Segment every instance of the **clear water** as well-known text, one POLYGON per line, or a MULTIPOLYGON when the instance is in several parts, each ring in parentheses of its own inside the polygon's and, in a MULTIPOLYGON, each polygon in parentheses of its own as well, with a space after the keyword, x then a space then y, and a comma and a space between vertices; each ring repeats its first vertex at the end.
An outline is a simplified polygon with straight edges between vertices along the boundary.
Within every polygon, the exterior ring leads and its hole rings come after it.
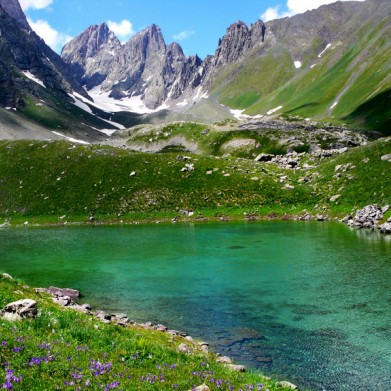
POLYGON ((134 320, 160 322, 210 342, 214 349, 263 372, 314 390, 391 390, 391 241, 363 231, 352 231, 340 224, 272 222, 247 224, 170 225, 152 226, 0 230, 0 269, 17 276, 34 286, 57 286, 79 288, 84 295, 83 300, 98 308, 129 313, 134 320))

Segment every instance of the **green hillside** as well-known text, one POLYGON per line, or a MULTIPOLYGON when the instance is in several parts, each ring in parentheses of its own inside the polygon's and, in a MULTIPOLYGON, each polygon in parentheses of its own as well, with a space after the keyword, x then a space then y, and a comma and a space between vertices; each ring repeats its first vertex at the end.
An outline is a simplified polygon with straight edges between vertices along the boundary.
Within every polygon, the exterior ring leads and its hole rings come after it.
POLYGON ((390 162, 381 160, 382 156, 391 153, 391 140, 378 141, 339 156, 320 160, 309 154, 303 156, 303 163, 308 163, 308 170, 292 170, 280 168, 276 164, 260 163, 232 156, 214 157, 180 153, 150 154, 132 152, 112 147, 72 145, 66 142, 35 142, 25 141, 0 143, 0 216, 15 223, 32 222, 63 223, 67 221, 88 221, 90 214, 103 221, 167 219, 182 215, 180 210, 195 210, 194 218, 218 218, 223 215, 243 219, 243 213, 265 216, 271 213, 294 215, 302 213, 306 210, 341 215, 359 207, 374 203, 391 204, 390 182, 387 178, 390 162), (347 173, 336 177, 335 166, 351 163, 347 173), (330 201, 335 196, 339 196, 337 201, 330 201))

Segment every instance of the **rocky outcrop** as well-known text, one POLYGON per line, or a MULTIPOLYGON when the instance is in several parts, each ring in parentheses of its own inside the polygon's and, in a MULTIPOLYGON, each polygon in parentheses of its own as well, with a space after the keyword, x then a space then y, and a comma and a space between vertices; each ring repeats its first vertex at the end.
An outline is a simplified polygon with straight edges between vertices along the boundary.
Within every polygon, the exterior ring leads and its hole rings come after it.
POLYGON ((265 38, 266 26, 260 19, 259 21, 249 27, 243 22, 239 21, 228 27, 226 34, 219 42, 213 61, 213 66, 218 68, 229 63, 233 63, 239 59, 250 49, 259 44, 263 43, 265 38))
POLYGON ((384 215, 389 211, 390 207, 389 205, 382 207, 378 205, 374 204, 375 205, 369 205, 358 211, 355 216, 348 215, 340 221, 346 224, 353 228, 358 228, 379 229, 382 233, 391 234, 391 217, 385 224, 379 225, 380 221, 384 219, 384 215))

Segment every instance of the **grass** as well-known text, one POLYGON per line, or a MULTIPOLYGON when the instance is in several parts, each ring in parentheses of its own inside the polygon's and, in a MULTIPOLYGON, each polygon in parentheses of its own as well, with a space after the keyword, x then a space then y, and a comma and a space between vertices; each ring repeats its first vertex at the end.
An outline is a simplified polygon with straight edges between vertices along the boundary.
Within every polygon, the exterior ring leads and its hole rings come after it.
POLYGON ((187 163, 178 154, 149 154, 135 153, 112 147, 88 146, 73 145, 66 142, 41 142, 19 141, 19 142, 0 142, 0 216, 12 219, 17 216, 28 219, 45 215, 52 218, 66 216, 67 218, 83 216, 83 222, 90 214, 121 218, 126 215, 163 213, 169 215, 177 213, 179 209, 206 210, 225 210, 258 207, 274 207, 289 208, 296 205, 312 205, 315 200, 308 185, 301 185, 290 191, 284 190, 283 185, 276 180, 277 174, 290 175, 295 179, 298 175, 290 173, 271 165, 261 164, 245 159, 211 157, 190 155, 195 171, 181 172, 187 163), (133 171, 136 175, 130 176, 133 171))
POLYGON ((258 373, 239 373, 233 372, 216 362, 215 354, 206 354, 197 349, 190 355, 178 352, 178 344, 185 343, 194 349, 192 344, 180 337, 171 338, 167 333, 144 329, 138 326, 122 327, 111 324, 103 324, 96 318, 57 306, 48 295, 36 293, 33 289, 20 282, 0 278, 0 308, 11 302, 25 298, 37 300, 38 318, 12 323, 0 320, 0 386, 5 389, 37 391, 50 390, 80 390, 84 389, 99 390, 188 390, 205 383, 213 390, 239 390, 260 389, 279 390, 283 389, 258 373))
POLYGON ((280 115, 298 115, 302 117, 332 122, 338 124, 347 122, 353 127, 379 131, 386 135, 390 134, 389 128, 390 114, 388 107, 391 78, 389 72, 391 61, 389 54, 391 30, 389 24, 384 20, 375 24, 372 20, 365 20, 345 39, 332 42, 332 46, 318 59, 319 42, 315 39, 309 51, 305 52, 301 59, 303 65, 300 70, 294 70, 292 57, 280 47, 265 48, 263 53, 251 53, 241 62, 230 68, 226 66, 221 70, 220 75, 212 86, 219 97, 220 102, 235 109, 245 109, 248 115, 265 114, 270 110, 283 105, 280 115))
MULTIPOLYGON (((222 156, 229 152, 234 157, 249 158, 255 158, 258 154, 263 153, 279 154, 284 155, 286 152, 286 147, 280 144, 272 134, 267 134, 265 129, 261 132, 257 131, 243 130, 222 130, 215 127, 219 125, 212 126, 196 123, 175 123, 166 126, 159 130, 155 129, 133 133, 128 140, 128 145, 136 148, 138 144, 143 144, 151 146, 157 143, 166 141, 167 142, 178 136, 185 138, 187 142, 196 146, 199 153, 205 155, 222 156), (249 148, 238 148, 229 144, 234 140, 245 140, 253 142, 253 146, 249 148)), ((173 149, 178 152, 186 147, 178 145, 163 147, 162 152, 167 152, 173 149)))
POLYGON ((388 178, 390 163, 381 160, 381 156, 391 153, 391 140, 383 139, 355 149, 340 156, 319 160, 308 154, 302 160, 315 168, 298 171, 282 169, 273 164, 259 163, 252 160, 229 156, 219 157, 185 154, 191 160, 183 160, 184 154, 180 153, 145 154, 132 152, 112 147, 74 145, 66 142, 47 142, 21 141, 0 143, 0 220, 10 219, 13 224, 20 224, 27 221, 31 224, 62 224, 88 221, 90 215, 103 222, 166 221, 181 215, 179 210, 191 210, 196 212, 192 218, 181 217, 186 220, 208 219, 219 220, 223 215, 235 219, 244 219, 245 215, 252 214, 261 217, 275 215, 282 217, 302 214, 304 210, 314 213, 322 212, 337 216, 369 204, 391 204, 391 183, 388 178), (337 178, 335 166, 349 163, 354 166, 337 178), (181 171, 187 164, 194 164, 194 171, 181 171), (329 201, 334 195, 341 195, 337 202, 329 201), (284 188, 287 183, 295 187, 291 191, 284 188), (302 177, 309 177, 310 181, 302 181, 302 177), (286 176, 284 182, 279 179, 286 176))

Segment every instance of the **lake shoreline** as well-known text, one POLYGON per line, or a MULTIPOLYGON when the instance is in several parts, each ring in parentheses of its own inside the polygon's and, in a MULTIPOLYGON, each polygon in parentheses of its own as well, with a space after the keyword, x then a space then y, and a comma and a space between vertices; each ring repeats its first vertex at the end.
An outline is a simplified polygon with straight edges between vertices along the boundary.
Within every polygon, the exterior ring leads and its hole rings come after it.
MULTIPOLYGON (((110 315, 103 310, 99 309, 94 309, 88 304, 81 304, 82 295, 80 291, 72 288, 59 288, 51 286, 50 288, 32 288, 27 285, 23 285, 23 289, 32 289, 39 298, 47 297, 63 311, 74 311, 77 313, 87 315, 91 320, 95 319, 107 326, 118 326, 122 328, 136 331, 142 329, 147 332, 164 334, 168 336, 171 343, 177 343, 182 342, 177 349, 179 353, 190 356, 198 357, 203 356, 208 359, 214 360, 218 365, 233 373, 243 374, 247 373, 247 369, 244 365, 236 364, 229 356, 222 356, 217 352, 209 351, 209 343, 192 337, 185 332, 171 329, 161 324, 156 324, 151 322, 137 323, 129 318, 127 314, 122 314, 116 313, 110 315)), ((286 380, 280 381, 276 381, 269 377, 262 374, 259 370, 251 369, 251 372, 257 373, 264 381, 271 381, 278 389, 285 390, 299 390, 296 385, 286 380)), ((0 280, 21 284, 18 280, 14 280, 13 276, 3 272, 0 276, 0 280)), ((23 315, 13 312, 12 313, 15 318, 11 322, 24 320, 23 315)), ((6 310, 0 310, 0 317, 7 313, 6 310)), ((200 386, 202 390, 210 390, 206 387, 200 386)), ((95 326, 96 333, 98 334, 99 327, 95 326)), ((30 318, 37 317, 37 312, 35 308, 35 315, 30 318)), ((19 290, 13 293, 23 293, 19 290)), ((32 300, 28 299, 21 299, 24 300, 32 300)))

